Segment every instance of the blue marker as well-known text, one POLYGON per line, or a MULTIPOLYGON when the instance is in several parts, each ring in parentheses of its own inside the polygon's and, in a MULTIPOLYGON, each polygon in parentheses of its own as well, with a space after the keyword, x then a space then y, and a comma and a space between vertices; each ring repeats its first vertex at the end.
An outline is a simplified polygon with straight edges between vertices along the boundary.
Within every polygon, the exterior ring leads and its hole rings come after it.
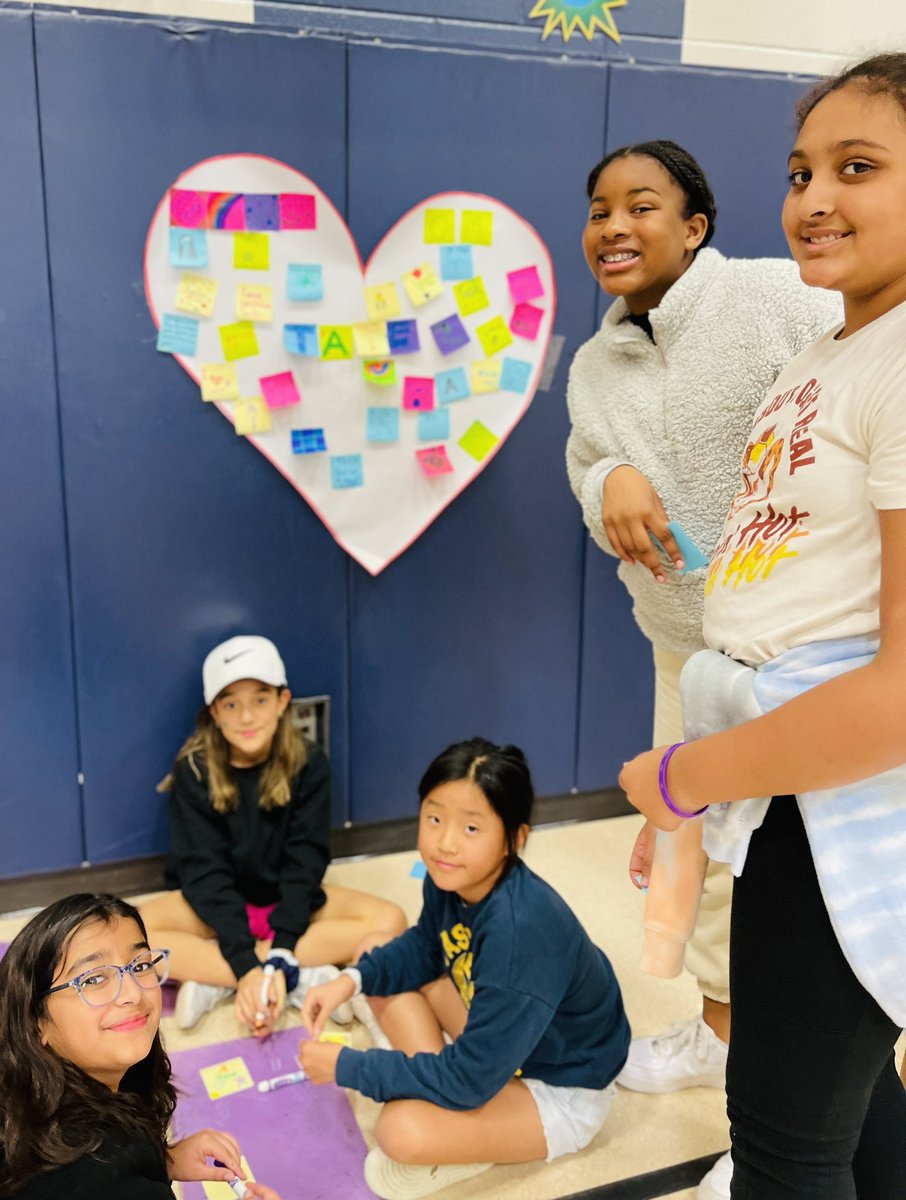
POLYGON ((294 1084, 304 1082, 307 1078, 306 1073, 302 1069, 259 1082, 257 1086, 259 1092, 265 1093, 271 1091, 294 1084))
MULTIPOLYGON (((228 1185, 241 1200, 248 1195, 246 1186, 237 1176, 232 1181, 228 1181, 228 1185)), ((216 1167, 228 1169, 222 1161, 214 1159, 214 1164, 216 1167)))

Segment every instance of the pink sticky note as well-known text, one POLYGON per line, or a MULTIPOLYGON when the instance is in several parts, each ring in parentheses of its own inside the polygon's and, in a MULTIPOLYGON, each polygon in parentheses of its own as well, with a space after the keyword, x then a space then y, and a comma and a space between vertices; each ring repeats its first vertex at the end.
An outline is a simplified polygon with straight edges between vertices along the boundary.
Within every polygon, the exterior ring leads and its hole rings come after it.
POLYGON ((433 410, 435 406, 435 385, 433 377, 415 377, 405 376, 403 384, 402 409, 407 410, 417 410, 422 411, 433 410))
POLYGON ((202 228, 206 226, 207 216, 207 193, 198 191, 172 188, 170 192, 170 224, 177 227, 188 228, 202 228))
POLYGON ((316 229, 316 219, 315 196, 308 194, 280 194, 279 198, 280 220, 280 230, 295 229, 316 229))
POLYGON ((515 307, 509 323, 510 330, 517 336, 530 340, 536 340, 541 321, 545 314, 544 310, 528 303, 519 303, 515 307))
POLYGON ((300 403, 300 396, 292 372, 288 371, 260 378, 261 390, 268 408, 282 408, 300 403))
POLYGON ((414 451, 424 476, 431 477, 453 472, 454 468, 448 457, 444 444, 414 451))
POLYGON ((532 266, 507 273, 507 278, 512 298, 515 304, 528 301, 544 295, 544 288, 536 267, 532 266))

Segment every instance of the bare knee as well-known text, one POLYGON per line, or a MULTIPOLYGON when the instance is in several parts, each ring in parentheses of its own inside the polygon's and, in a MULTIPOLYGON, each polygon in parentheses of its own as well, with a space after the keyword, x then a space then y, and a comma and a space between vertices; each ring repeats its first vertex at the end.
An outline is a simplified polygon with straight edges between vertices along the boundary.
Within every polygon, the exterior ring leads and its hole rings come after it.
POLYGON ((388 915, 381 921, 380 926, 373 929, 362 938, 355 948, 352 958, 353 963, 357 962, 361 956, 369 951, 386 944, 402 934, 407 929, 407 923, 405 915, 396 905, 387 904, 388 915))
POLYGON ((408 920, 402 908, 392 902, 382 900, 374 924, 376 933, 389 935, 383 940, 387 941, 402 934, 408 927, 408 920))
POLYGON ((424 1114, 419 1112, 420 1104, 403 1100, 387 1102, 378 1119, 375 1129, 377 1143, 386 1155, 399 1163, 424 1163, 433 1161, 432 1149, 426 1137, 424 1114))

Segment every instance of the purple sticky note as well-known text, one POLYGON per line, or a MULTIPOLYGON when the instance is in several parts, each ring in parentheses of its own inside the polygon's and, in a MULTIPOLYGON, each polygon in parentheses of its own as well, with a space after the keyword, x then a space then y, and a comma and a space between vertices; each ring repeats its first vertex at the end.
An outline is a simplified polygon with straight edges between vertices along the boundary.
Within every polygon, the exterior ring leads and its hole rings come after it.
POLYGON ((536 267, 532 266, 506 273, 511 295, 515 304, 526 302, 544 295, 544 288, 536 267))
POLYGON ((255 194, 245 194, 245 230, 250 231, 275 231, 281 229, 279 204, 277 195, 255 194))
POLYGON ((170 189, 170 225, 185 228, 204 228, 207 220, 207 193, 192 190, 178 189, 170 189))
POLYGON ((510 330, 517 336, 530 340, 536 340, 541 321, 545 314, 544 310, 528 303, 519 303, 515 307, 509 323, 510 330))
POLYGON ((419 352, 420 344, 416 319, 407 320, 396 320, 387 322, 387 333, 390 351, 390 355, 412 353, 419 352))
POLYGON ((402 409, 407 410, 429 410, 435 408, 435 386, 433 377, 415 377, 405 376, 403 382, 402 409))
POLYGON ((470 340, 469 336, 458 314, 452 315, 430 326, 431 332, 441 353, 447 355, 468 344, 470 340))
POLYGON ((267 407, 272 409, 292 406, 299 403, 301 398, 291 371, 287 371, 260 378, 261 391, 267 407))
POLYGON ((280 227, 283 230, 296 229, 316 229, 316 215, 315 196, 310 194, 279 194, 279 205, 280 227))

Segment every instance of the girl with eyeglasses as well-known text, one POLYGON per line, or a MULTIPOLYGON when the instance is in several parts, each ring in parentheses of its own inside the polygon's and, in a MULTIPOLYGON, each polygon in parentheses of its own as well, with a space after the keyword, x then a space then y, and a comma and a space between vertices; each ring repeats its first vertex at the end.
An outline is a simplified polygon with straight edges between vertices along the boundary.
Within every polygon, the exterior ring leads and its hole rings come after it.
MULTIPOLYGON (((55 902, 32 919, 14 939, 0 965, 0 1196, 34 1200, 83 1200, 128 1194, 131 1200, 173 1200, 170 1180, 230 1180, 242 1176, 239 1145, 229 1134, 207 1129, 170 1144, 166 1132, 177 1102, 170 1065, 160 1040, 161 984, 166 980, 168 951, 149 946, 141 916, 133 906, 112 896, 79 894, 55 902), (215 1158, 227 1166, 215 1167, 208 1161, 215 1158)), ((263 1200, 280 1200, 273 1189, 248 1181, 246 1194, 263 1200)))

